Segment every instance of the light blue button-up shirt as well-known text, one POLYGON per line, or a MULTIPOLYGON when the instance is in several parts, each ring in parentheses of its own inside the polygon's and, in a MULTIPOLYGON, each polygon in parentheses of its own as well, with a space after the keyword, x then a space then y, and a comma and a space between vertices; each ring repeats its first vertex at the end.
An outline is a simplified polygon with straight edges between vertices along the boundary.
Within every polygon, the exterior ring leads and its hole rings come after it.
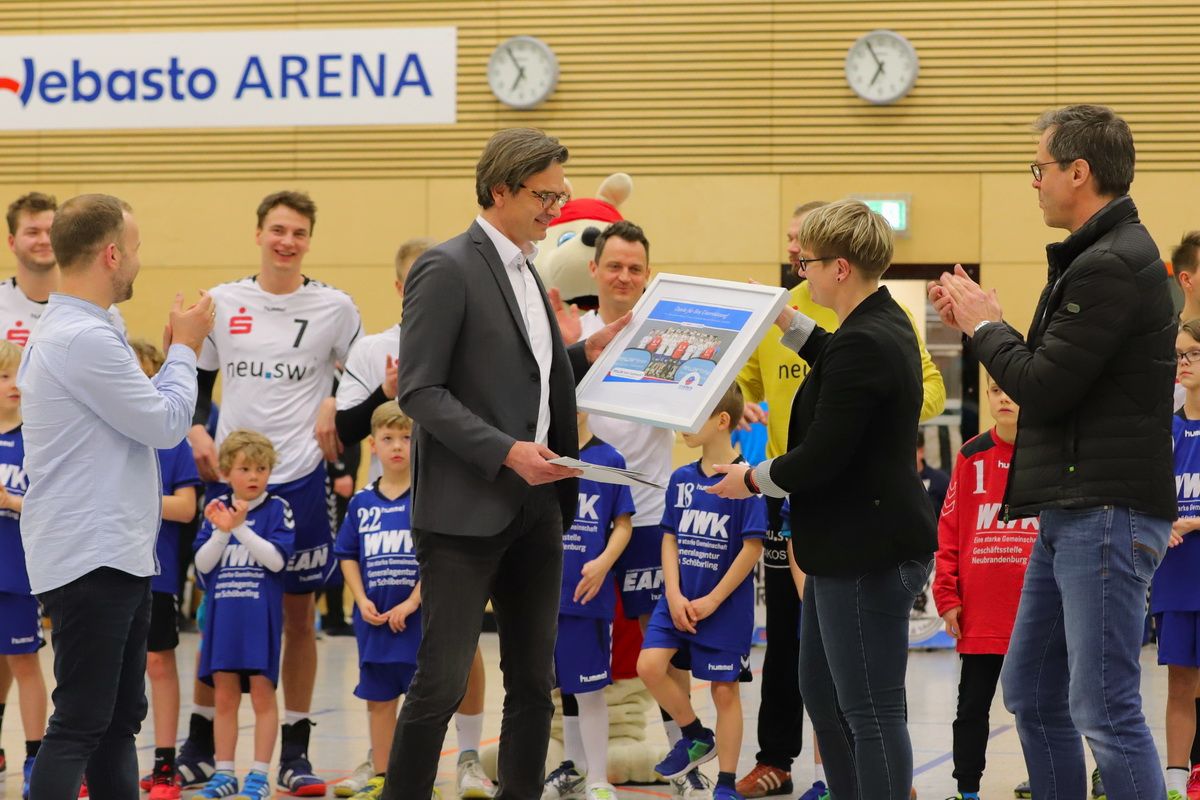
POLYGON ((25 349, 18 374, 29 487, 24 499, 21 530, 31 588, 35 594, 55 589, 101 567, 111 567, 141 578, 156 574, 155 541, 161 520, 162 488, 156 449, 177 446, 189 429, 197 398, 196 353, 185 345, 172 345, 162 368, 153 381, 144 375, 135 355, 104 309, 77 297, 54 293, 25 349))

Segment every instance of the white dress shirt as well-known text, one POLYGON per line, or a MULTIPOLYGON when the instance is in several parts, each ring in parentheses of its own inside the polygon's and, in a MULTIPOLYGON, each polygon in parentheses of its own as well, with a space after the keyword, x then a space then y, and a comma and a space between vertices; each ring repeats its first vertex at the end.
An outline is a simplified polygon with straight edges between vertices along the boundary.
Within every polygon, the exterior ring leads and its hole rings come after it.
POLYGON ((506 270, 519 308, 524 320, 532 351, 540 371, 540 399, 536 426, 535 441, 543 445, 547 445, 550 418, 549 407, 549 383, 552 361, 552 336, 547 306, 532 272, 532 260, 536 255, 536 246, 528 255, 485 219, 477 215, 476 221, 492 241, 506 270))
POLYGON ((18 375, 29 486, 24 499, 21 532, 32 593, 38 594, 57 588, 104 566, 141 578, 158 573, 154 545, 161 522, 162 487, 156 450, 178 446, 190 427, 197 397, 196 354, 188 346, 173 344, 160 371, 152 381, 142 372, 136 357, 106 310, 76 297, 54 292, 24 351, 18 375))

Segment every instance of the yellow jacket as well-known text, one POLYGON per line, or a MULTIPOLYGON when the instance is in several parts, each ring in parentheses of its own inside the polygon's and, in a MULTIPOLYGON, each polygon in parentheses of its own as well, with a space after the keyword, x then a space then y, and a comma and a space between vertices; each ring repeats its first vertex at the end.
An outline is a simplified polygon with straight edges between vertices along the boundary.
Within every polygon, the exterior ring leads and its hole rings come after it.
MULTIPOLYGON (((778 330, 772 329, 764 338, 740 372, 737 379, 747 402, 768 402, 768 441, 766 453, 769 459, 786 453, 789 422, 793 399, 810 369, 809 365, 794 352, 780 344, 778 330)), ((924 395, 920 419, 924 421, 941 414, 945 403, 945 388, 939 371, 933 362, 918 332, 920 346, 924 395)), ((838 327, 838 319, 832 310, 816 304, 812 299, 808 282, 803 282, 791 290, 791 304, 826 330, 833 331, 838 327)), ((912 322, 911 312, 905 307, 905 312, 912 322)))

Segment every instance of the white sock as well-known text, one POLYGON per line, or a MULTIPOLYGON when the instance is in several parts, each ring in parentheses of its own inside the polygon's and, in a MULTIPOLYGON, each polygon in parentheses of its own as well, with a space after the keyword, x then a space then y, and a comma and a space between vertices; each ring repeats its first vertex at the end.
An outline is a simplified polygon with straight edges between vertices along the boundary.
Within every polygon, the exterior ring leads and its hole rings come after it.
POLYGON ((578 771, 582 774, 586 774, 588 767, 587 756, 582 739, 580 717, 576 716, 564 716, 563 721, 564 749, 564 760, 572 761, 578 771))
POLYGON ((269 773, 270 767, 269 762, 254 761, 251 766, 251 770, 265 774, 269 773))
POLYGON ((823 763, 814 763, 814 780, 825 782, 825 771, 823 763))
POLYGON ((609 729, 609 714, 604 692, 600 690, 576 695, 579 708, 578 726, 587 763, 586 773, 589 783, 608 783, 607 772, 607 764, 609 729))
POLYGON ((233 773, 235 768, 235 761, 215 761, 215 767, 217 772, 224 772, 233 773))
POLYGON ((285 710, 284 723, 290 725, 297 723, 308 718, 310 713, 306 711, 299 711, 285 710))
POLYGON ((680 726, 672 719, 664 719, 663 723, 669 745, 673 746, 677 742, 682 738, 682 732, 680 726))
POLYGON ((215 707, 195 705, 192 710, 192 713, 196 714, 211 722, 214 720, 215 714, 215 707))
POLYGON ((1175 790, 1185 797, 1187 792, 1187 783, 1190 773, 1188 769, 1184 768, 1174 768, 1168 767, 1166 770, 1166 787, 1168 791, 1175 790))
POLYGON ((454 717, 459 752, 478 751, 480 747, 483 722, 483 713, 471 715, 456 713, 454 717))

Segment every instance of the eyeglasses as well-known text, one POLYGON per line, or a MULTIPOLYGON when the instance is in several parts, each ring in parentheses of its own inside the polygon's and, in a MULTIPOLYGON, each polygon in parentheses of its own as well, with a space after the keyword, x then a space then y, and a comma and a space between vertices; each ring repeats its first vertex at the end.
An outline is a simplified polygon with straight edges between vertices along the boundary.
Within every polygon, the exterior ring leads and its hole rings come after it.
POLYGON ((523 183, 518 185, 527 190, 541 202, 544 211, 556 206, 561 207, 572 198, 569 193, 558 193, 550 191, 536 191, 531 189, 523 183))
POLYGON ((1039 182, 1042 180, 1043 172, 1042 167, 1054 164, 1070 163, 1076 159, 1068 159, 1062 162, 1055 160, 1040 163, 1036 162, 1030 164, 1029 166, 1034 179, 1034 180, 1039 182))
POLYGON ((1194 365, 1200 362, 1200 349, 1195 349, 1184 352, 1176 351, 1176 363, 1183 362, 1189 365, 1194 365))
POLYGON ((809 264, 839 258, 839 256, 822 256, 824 257, 802 258, 798 258, 797 263, 800 271, 807 271, 809 264))

